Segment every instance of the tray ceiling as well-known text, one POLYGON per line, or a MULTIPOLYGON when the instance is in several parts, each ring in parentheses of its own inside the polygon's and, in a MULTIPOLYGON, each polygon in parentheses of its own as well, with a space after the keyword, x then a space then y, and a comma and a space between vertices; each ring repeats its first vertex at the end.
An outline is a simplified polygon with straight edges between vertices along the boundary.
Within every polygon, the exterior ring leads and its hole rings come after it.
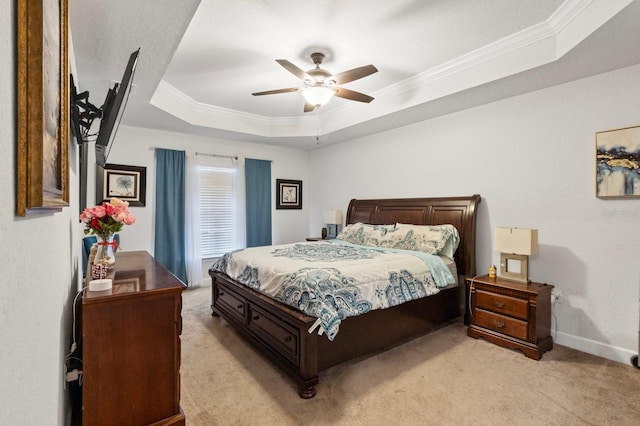
POLYGON ((221 138, 314 149, 316 137, 325 145, 342 141, 533 90, 640 62, 639 0, 400 0, 382 2, 367 0, 302 2, 297 0, 239 0, 127 1, 69 0, 70 24, 80 89, 90 91, 90 102, 100 106, 110 84, 120 79, 130 52, 140 47, 141 51, 132 93, 122 123, 132 125, 221 138), (327 55, 322 67, 335 73, 367 64, 375 65, 379 72, 343 86, 375 97, 370 105, 336 98, 315 112, 304 113, 301 92, 255 97, 252 92, 299 86, 301 82, 274 61, 285 58, 304 70, 314 67, 309 57, 316 50, 327 55))

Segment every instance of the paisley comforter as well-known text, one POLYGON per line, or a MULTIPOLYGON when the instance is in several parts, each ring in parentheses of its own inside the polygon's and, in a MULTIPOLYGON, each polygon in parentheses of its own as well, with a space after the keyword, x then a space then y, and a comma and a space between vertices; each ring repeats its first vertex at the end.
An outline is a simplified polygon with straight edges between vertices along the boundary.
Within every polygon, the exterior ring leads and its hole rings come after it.
POLYGON ((456 279, 440 256, 414 251, 354 245, 340 240, 311 242, 249 248, 225 254, 210 269, 224 273, 241 284, 268 295, 309 315, 318 318, 310 332, 317 327, 320 334, 325 333, 332 341, 338 332, 341 320, 347 317, 359 315, 375 309, 382 309, 437 293, 439 289, 456 283, 456 279))

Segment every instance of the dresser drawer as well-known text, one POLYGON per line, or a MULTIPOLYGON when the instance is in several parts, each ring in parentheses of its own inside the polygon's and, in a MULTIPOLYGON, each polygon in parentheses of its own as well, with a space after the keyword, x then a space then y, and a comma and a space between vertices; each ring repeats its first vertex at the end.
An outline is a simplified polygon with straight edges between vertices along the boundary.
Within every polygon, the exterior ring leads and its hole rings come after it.
POLYGON ((299 338, 297 330, 251 303, 249 309, 249 328, 278 351, 282 355, 298 366, 299 356, 298 344, 299 338))
POLYGON ((178 335, 181 335, 182 331, 182 318, 181 314, 182 310, 182 298, 183 297, 179 296, 176 301, 175 318, 176 326, 178 335))
POLYGON ((478 290, 476 292, 476 307, 517 318, 524 320, 528 320, 529 303, 527 299, 521 299, 509 296, 478 290))
POLYGON ((475 309, 474 313, 473 322, 475 325, 482 327, 507 335, 526 341, 527 339, 527 333, 528 323, 524 321, 480 309, 475 309))
POLYGON ((243 297, 240 296, 219 283, 217 290, 217 296, 215 299, 215 305, 219 308, 230 314, 231 316, 245 324, 246 324, 247 312, 247 304, 243 297))

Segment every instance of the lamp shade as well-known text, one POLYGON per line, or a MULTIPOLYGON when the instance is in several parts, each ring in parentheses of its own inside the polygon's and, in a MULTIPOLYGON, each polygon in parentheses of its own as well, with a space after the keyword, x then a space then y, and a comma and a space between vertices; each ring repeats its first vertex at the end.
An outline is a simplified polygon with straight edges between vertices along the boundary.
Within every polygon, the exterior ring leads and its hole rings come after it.
POLYGON ((538 251, 538 229, 509 228, 505 227, 497 227, 495 231, 494 248, 497 252, 525 255, 535 255, 538 251))
POLYGON ((342 215, 340 210, 324 210, 323 213, 323 222, 326 224, 335 224, 337 225, 342 223, 342 215))
POLYGON ((332 98, 335 93, 335 90, 326 87, 320 86, 312 86, 304 89, 302 93, 307 103, 316 106, 321 106, 326 104, 332 98))

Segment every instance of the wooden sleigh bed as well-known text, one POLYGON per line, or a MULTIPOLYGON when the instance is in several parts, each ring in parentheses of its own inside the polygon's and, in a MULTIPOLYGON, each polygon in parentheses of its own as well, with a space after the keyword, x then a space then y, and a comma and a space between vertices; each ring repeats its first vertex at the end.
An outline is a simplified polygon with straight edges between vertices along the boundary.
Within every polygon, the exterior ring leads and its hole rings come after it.
POLYGON ((434 295, 411 301, 386 309, 373 310, 364 314, 344 319, 334 340, 330 341, 326 336, 308 332, 317 319, 234 281, 223 273, 210 271, 212 282, 212 315, 222 317, 246 339, 297 382, 301 398, 312 398, 316 392, 314 387, 319 381, 319 372, 341 363, 363 355, 375 353, 391 348, 433 330, 458 318, 466 309, 465 278, 475 275, 476 214, 480 198, 479 194, 467 197, 351 200, 346 214, 346 225, 359 222, 377 225, 400 223, 419 225, 431 225, 450 224, 456 227, 461 238, 455 257, 459 286, 447 288, 434 295))

